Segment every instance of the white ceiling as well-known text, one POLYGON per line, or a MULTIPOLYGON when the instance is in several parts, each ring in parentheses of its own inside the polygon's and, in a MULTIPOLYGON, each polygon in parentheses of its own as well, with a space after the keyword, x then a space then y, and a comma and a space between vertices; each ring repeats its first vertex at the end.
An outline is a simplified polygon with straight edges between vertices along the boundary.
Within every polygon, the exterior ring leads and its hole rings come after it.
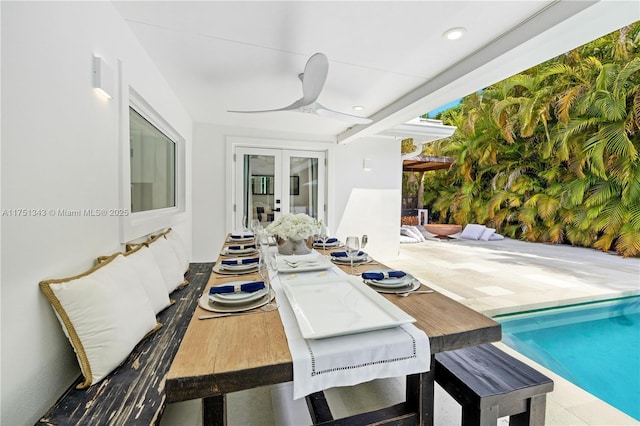
POLYGON ((348 141, 362 135, 378 133, 634 21, 640 19, 640 3, 635 1, 613 1, 595 2, 565 1, 285 1, 232 2, 218 1, 117 1, 113 4, 127 22, 195 121, 222 125, 295 132, 340 141, 348 141), (276 112, 260 114, 239 114, 226 111, 272 109, 287 106, 302 96, 299 76, 308 58, 316 52, 323 52, 329 58, 329 75, 318 101, 330 109, 373 118, 375 123, 356 126, 329 118, 295 112, 276 112), (443 40, 442 35, 450 27, 466 27, 465 38, 455 41, 443 40), (353 111, 355 105, 365 106, 364 111, 353 111))

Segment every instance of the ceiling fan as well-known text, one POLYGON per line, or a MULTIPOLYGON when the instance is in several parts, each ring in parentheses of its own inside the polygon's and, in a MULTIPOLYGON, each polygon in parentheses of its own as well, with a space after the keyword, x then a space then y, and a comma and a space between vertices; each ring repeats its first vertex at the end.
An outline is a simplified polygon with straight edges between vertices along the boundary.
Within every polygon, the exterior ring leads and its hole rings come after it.
POLYGON ((305 66, 304 72, 298 75, 302 83, 303 96, 288 106, 282 108, 269 110, 246 111, 231 110, 227 112, 242 113, 259 113, 281 111, 295 111, 305 113, 309 113, 340 120, 356 124, 367 124, 372 122, 371 119, 343 113, 326 108, 316 101, 318 98, 326 80, 328 72, 328 60, 325 54, 317 53, 310 57, 305 66))

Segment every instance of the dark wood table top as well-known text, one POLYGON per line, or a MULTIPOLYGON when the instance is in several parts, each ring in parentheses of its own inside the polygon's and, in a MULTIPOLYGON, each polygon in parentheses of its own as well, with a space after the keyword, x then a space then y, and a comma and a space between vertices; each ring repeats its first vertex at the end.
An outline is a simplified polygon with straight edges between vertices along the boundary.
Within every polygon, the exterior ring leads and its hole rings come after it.
MULTIPOLYGON (((167 403, 213 396, 293 380, 293 366, 284 329, 278 311, 267 312, 257 315, 236 316, 199 321, 198 316, 212 313, 197 307, 168 373, 166 383, 167 403)), ((426 333, 430 340, 431 353, 436 353, 501 340, 501 327, 499 323, 439 293, 435 292, 404 297, 393 294, 383 295, 417 320, 414 324, 426 333)), ((257 274, 240 277, 225 276, 212 273, 204 292, 212 286, 240 279, 253 280, 260 278, 257 274)), ((357 266, 357 272, 385 268, 379 262, 357 266)), ((349 266, 339 265, 348 274, 349 266)), ((421 290, 428 289, 422 285, 421 290)))

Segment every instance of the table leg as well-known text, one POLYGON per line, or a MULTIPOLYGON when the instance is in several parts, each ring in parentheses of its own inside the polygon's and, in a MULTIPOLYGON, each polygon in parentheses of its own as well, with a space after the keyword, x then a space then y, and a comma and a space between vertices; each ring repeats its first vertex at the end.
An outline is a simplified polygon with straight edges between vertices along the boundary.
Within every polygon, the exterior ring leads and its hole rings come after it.
POLYGON ((202 399, 202 414, 203 426, 226 426, 227 422, 226 415, 226 395, 219 395, 202 399))
POLYGON ((408 375, 406 379, 406 401, 409 409, 418 413, 418 424, 428 426, 433 426, 434 406, 434 397, 435 375, 434 373, 435 361, 434 355, 431 355, 431 367, 430 371, 423 373, 408 375))

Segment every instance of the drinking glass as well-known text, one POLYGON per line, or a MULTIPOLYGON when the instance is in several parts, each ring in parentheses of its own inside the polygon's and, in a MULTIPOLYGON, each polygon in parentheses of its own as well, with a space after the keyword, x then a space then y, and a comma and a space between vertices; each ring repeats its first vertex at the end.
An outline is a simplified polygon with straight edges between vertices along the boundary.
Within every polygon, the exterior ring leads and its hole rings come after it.
POLYGON ((363 234, 361 240, 361 249, 364 249, 368 242, 368 236, 367 234, 363 234))
POLYGON ((353 260, 357 255, 360 249, 360 244, 358 236, 347 236, 345 244, 345 251, 347 256, 350 260, 351 270, 351 274, 354 274, 353 264, 353 260))
POLYGON ((251 222, 250 227, 251 225, 251 230, 254 234, 255 237, 257 232, 260 228, 262 228, 261 222, 257 219, 252 219, 251 222))
MULTIPOLYGON (((260 252, 261 250, 259 271, 258 272, 268 290, 268 294, 270 298, 272 288, 271 283, 271 278, 277 274, 277 260, 275 251, 270 249, 269 242, 269 236, 263 229, 260 233, 259 238, 260 252)), ((273 310, 278 308, 278 303, 270 300, 263 306, 263 310, 273 310)))
POLYGON ((255 232, 255 236, 257 245, 257 247, 260 251, 261 255, 262 256, 266 254, 265 250, 268 250, 269 246, 269 235, 264 228, 260 226, 255 232))
POLYGON ((319 238, 320 240, 323 244, 323 250, 327 251, 326 250, 326 243, 329 237, 327 229, 325 225, 323 223, 320 227, 320 231, 319 238))

